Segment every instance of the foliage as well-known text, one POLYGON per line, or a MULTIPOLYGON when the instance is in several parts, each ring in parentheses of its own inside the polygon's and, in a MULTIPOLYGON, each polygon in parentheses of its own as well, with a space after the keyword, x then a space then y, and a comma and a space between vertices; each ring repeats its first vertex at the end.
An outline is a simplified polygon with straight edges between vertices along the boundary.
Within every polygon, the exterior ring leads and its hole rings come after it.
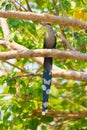
MULTIPOLYGON (((43 116, 39 113, 37 117, 37 111, 41 112, 42 98, 42 87, 41 89, 42 81, 42 77, 37 77, 31 76, 22 78, 10 79, 15 76, 26 74, 30 72, 42 72, 42 67, 33 60, 25 58, 27 59, 12 60, 8 60, 9 63, 4 62, 0 61, 0 130, 36 130, 37 128, 43 130, 85 130, 87 129, 87 119, 75 119, 75 120, 67 118, 56 118, 49 114, 49 116, 43 116)), ((51 90, 49 100, 49 111, 58 111, 63 112, 61 111, 75 112, 84 111, 83 108, 87 108, 87 84, 81 81, 77 81, 67 80, 63 78, 57 78, 56 81, 56 85, 52 83, 51 90)), ((41 25, 40 23, 29 21, 14 19, 7 19, 7 22, 10 29, 10 33, 8 39, 10 42, 13 40, 19 44, 31 49, 43 48, 43 41, 45 33, 45 29, 41 25)), ((67 16, 69 17, 73 17, 77 19, 87 21, 87 0, 55 0, 59 15, 67 16)), ((83 48, 87 44, 87 35, 86 30, 80 30, 77 28, 63 27, 63 32, 65 35, 67 40, 69 41, 73 48, 83 48)), ((29 0, 30 6, 33 12, 38 13, 49 13, 53 15, 55 14, 55 6, 53 0, 29 0)), ((87 63, 79 61, 67 59, 65 60, 59 59, 54 60, 54 64, 58 67, 68 70, 72 70, 83 71, 87 72, 87 63)), ((9 10, 17 10, 12 2, 11 4, 11 0, 0 0, 0 9, 9 10)), ((18 0, 17 3, 22 9, 24 11, 28 11, 26 0, 18 0)), ((57 38, 57 49, 64 50, 64 46, 60 43, 61 38, 57 38)), ((61 32, 61 28, 57 24, 53 24, 53 26, 57 31, 61 32)), ((4 38, 3 32, 0 26, 0 39, 4 38)), ((0 51, 6 51, 8 50, 5 46, 1 46, 0 51)), ((85 53, 87 52, 87 48, 80 49, 81 52, 85 53)))

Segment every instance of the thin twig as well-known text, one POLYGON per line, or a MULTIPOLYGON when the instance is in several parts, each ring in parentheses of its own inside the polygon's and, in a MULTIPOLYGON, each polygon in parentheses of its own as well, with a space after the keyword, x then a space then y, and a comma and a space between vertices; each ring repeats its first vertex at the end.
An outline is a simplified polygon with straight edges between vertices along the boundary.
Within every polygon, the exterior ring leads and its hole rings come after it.
POLYGON ((54 5, 55 10, 55 14, 58 15, 59 15, 58 6, 57 8, 56 1, 54 0, 52 0, 54 5))
POLYGON ((28 74, 17 75, 19 76, 14 76, 10 78, 9 78, 8 82, 9 81, 20 78, 32 76, 38 76, 42 77, 42 74, 38 73, 26 73, 28 74))
POLYGON ((14 67, 19 69, 20 70, 22 71, 20 72, 26 72, 26 70, 25 69, 15 65, 7 61, 3 61, 6 63, 14 67))
POLYGON ((29 4, 28 0, 26 0, 27 7, 30 12, 32 12, 32 11, 29 4))
POLYGON ((10 0, 13 4, 15 6, 16 10, 21 11, 22 11, 21 7, 19 6, 18 5, 16 1, 14 0, 10 0))

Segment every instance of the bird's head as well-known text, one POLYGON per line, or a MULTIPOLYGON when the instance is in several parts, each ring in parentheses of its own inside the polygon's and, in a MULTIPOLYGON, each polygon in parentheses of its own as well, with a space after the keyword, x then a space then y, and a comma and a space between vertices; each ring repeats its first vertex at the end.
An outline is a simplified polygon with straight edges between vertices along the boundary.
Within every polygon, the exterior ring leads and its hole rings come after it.
POLYGON ((49 23, 47 23, 45 22, 41 24, 44 26, 45 26, 46 30, 50 31, 50 28, 52 31, 52 25, 49 23))
POLYGON ((43 22, 42 25, 45 26, 51 26, 51 23, 49 23, 43 22))

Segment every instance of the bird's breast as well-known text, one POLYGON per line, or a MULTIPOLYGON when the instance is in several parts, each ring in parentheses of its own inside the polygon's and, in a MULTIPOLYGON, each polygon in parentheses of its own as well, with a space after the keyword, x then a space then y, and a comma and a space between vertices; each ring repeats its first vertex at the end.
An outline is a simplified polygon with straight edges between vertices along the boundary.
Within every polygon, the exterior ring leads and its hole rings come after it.
POLYGON ((48 36, 50 35, 46 35, 45 40, 45 45, 46 47, 51 49, 51 47, 52 49, 55 43, 55 36, 53 35, 48 36))

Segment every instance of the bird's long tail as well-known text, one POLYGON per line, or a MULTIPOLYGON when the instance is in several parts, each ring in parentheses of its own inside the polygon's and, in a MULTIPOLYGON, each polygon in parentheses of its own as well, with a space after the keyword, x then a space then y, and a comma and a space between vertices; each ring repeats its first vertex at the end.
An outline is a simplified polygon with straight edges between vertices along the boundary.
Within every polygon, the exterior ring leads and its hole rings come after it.
POLYGON ((42 84, 43 91, 43 100, 42 109, 42 113, 44 116, 47 111, 48 101, 50 89, 52 76, 52 71, 51 73, 52 69, 52 57, 48 57, 44 58, 44 66, 43 79, 43 86, 42 84))

